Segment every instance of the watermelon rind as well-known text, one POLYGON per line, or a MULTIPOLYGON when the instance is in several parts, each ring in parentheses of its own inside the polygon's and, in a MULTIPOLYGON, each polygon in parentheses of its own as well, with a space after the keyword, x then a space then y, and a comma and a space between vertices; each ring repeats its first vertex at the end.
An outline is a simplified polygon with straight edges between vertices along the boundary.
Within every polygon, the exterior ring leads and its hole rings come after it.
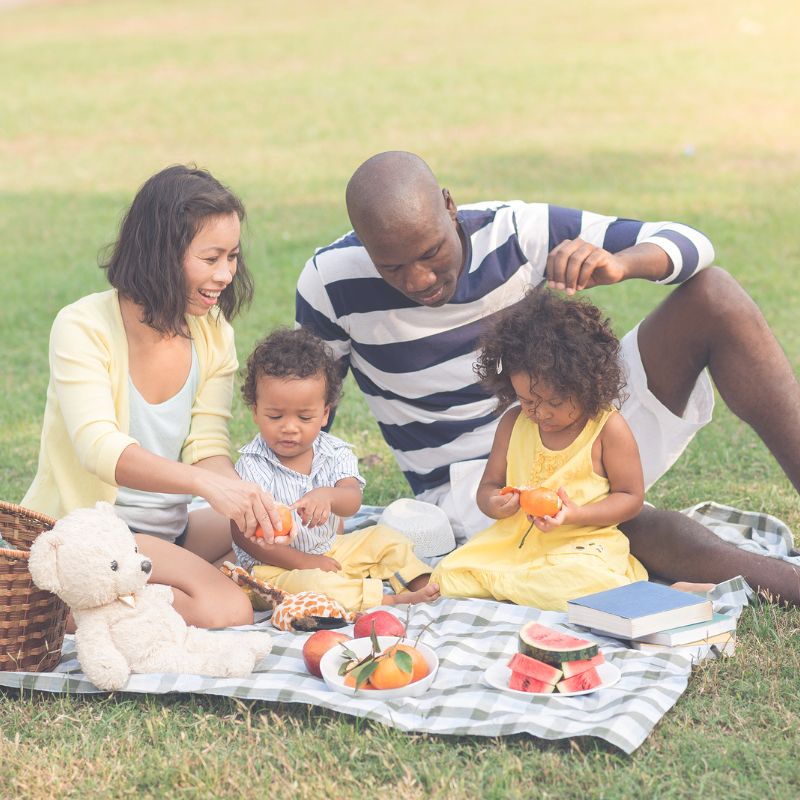
POLYGON ((522 674, 517 672, 512 672, 508 687, 514 690, 532 693, 550 693, 554 692, 555 686, 553 685, 522 674))
POLYGON ((573 677, 582 673, 590 668, 598 666, 606 662, 602 652, 598 652, 597 655, 590 659, 565 662, 561 666, 565 679, 573 677))
POLYGON ((525 624, 520 630, 518 638, 518 650, 523 654, 555 667, 560 667, 563 662, 586 660, 593 658, 598 652, 598 644, 579 638, 552 629, 535 622, 525 624))
POLYGON ((561 670, 554 667, 543 662, 517 652, 509 661, 508 665, 512 672, 521 674, 549 684, 554 685, 561 679, 563 674, 561 670))
POLYGON ((602 682, 600 676, 594 666, 572 677, 560 681, 557 685, 557 689, 562 693, 583 691, 597 688, 602 682))

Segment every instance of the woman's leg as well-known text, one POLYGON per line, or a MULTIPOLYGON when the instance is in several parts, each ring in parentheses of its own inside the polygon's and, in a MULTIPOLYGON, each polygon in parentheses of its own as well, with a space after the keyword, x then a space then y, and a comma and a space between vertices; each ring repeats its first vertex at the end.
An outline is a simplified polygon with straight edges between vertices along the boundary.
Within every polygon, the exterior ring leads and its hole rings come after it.
POLYGON ((221 566, 223 561, 227 560, 236 562, 232 549, 232 539, 229 519, 210 508, 203 508, 189 513, 189 519, 187 533, 181 546, 217 567, 221 566))
POLYGON ((237 585, 206 560, 184 548, 158 538, 138 533, 136 538, 140 551, 149 557, 154 565, 149 581, 170 586, 174 594, 174 607, 188 624, 203 628, 219 628, 253 623, 253 611, 249 599, 237 585))

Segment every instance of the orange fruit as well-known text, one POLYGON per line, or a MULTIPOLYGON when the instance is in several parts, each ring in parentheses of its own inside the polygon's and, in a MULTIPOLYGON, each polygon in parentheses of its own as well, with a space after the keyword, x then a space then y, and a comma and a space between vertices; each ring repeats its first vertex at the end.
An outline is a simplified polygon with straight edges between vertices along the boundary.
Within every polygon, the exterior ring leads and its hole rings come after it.
MULTIPOLYGON (((274 530, 273 532, 275 536, 287 536, 292 527, 293 522, 291 510, 285 504, 276 504, 276 506, 282 526, 282 531, 274 530)), ((256 538, 264 538, 264 529, 259 525, 256 529, 255 534, 256 538)))
POLYGON ((430 670, 428 663, 421 651, 412 646, 404 644, 398 644, 395 649, 404 651, 412 658, 412 672, 411 683, 415 682, 428 675, 430 670))
POLYGON ((390 689, 399 688, 408 685, 412 680, 412 673, 404 671, 397 665, 393 652, 380 659, 377 666, 369 677, 369 683, 376 689, 390 689))
POLYGON ((499 494, 502 495, 515 494, 513 493, 519 494, 520 490, 512 486, 505 486, 500 490, 499 494))
POLYGON ((541 517, 546 516, 554 516, 561 509, 562 503, 561 499, 555 491, 541 487, 539 488, 524 488, 520 490, 520 505, 522 510, 527 514, 531 516, 541 517))

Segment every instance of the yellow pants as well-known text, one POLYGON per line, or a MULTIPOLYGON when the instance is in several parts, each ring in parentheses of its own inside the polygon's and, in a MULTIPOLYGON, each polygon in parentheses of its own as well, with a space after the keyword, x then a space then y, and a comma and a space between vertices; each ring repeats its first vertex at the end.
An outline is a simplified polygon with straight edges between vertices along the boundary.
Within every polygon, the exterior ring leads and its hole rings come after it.
POLYGON ((383 601, 383 581, 388 579, 394 591, 399 594, 407 589, 407 584, 419 576, 430 572, 431 568, 414 555, 412 543, 407 537, 383 525, 376 525, 348 534, 337 536, 331 549, 325 554, 338 562, 342 568, 339 572, 330 572, 317 569, 299 570, 288 570, 265 564, 256 565, 252 571, 254 576, 292 594, 304 591, 315 591, 325 594, 339 602, 349 611, 358 611, 381 605, 383 601))

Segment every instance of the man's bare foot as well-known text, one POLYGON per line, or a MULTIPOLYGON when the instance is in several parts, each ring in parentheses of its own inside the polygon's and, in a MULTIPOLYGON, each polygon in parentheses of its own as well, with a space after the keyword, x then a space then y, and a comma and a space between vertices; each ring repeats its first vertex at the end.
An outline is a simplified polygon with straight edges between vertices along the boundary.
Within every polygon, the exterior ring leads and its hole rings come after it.
POLYGON ((686 592, 695 593, 704 593, 714 588, 715 584, 711 583, 697 583, 680 581, 671 584, 671 588, 686 592))
POLYGON ((396 595, 384 595, 384 605, 405 605, 432 602, 439 598, 440 594, 439 585, 431 583, 426 583, 422 588, 410 591, 405 591, 396 595))

